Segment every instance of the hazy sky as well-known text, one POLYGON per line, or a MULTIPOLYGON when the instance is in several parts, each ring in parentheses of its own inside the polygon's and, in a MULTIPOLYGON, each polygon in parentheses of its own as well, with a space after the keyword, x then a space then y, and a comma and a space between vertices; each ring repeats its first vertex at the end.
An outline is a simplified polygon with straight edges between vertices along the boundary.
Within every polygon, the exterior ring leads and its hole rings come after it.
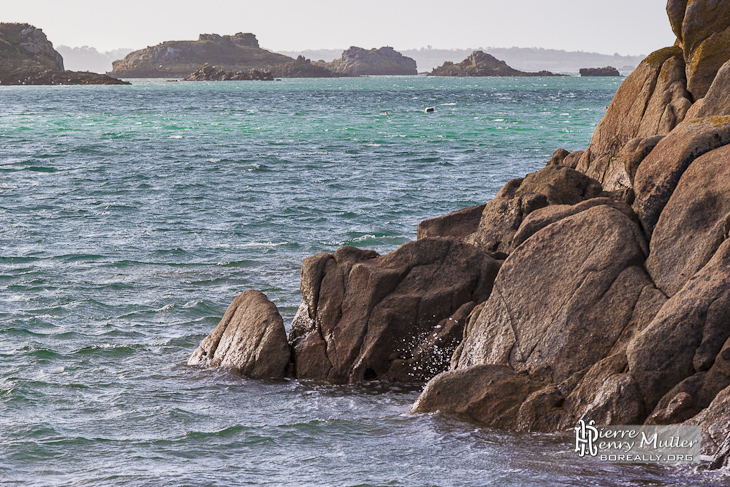
POLYGON ((43 29, 54 45, 92 46, 104 51, 124 47, 137 49, 169 40, 197 39, 199 33, 232 34, 238 32, 254 32, 263 47, 276 50, 298 50, 324 48, 344 48, 355 45, 367 48, 389 45, 399 49, 417 48, 429 45, 440 48, 497 47, 538 47, 626 54, 645 54, 674 42, 665 11, 666 0, 373 0, 363 1, 341 0, 210 0, 123 0, 119 1, 57 0, 1 1, 0 22, 27 22, 43 29))

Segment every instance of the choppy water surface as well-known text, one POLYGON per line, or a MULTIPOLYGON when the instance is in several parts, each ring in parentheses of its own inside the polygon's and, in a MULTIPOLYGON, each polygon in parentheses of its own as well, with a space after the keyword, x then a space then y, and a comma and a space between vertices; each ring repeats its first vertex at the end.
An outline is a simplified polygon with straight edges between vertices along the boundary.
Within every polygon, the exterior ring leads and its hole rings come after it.
POLYGON ((614 79, 434 79, 415 76, 332 80, 285 80, 280 82, 174 83, 141 80, 128 87, 0 87, 0 480, 3 485, 392 485, 396 486, 657 485, 722 485, 727 478, 687 468, 606 465, 577 459, 567 436, 511 434, 436 416, 404 416, 421 387, 381 385, 333 386, 313 383, 248 381, 221 371, 193 369, 184 365, 190 353, 214 326, 235 294, 252 287, 266 292, 289 322, 298 306, 299 267, 303 257, 349 244, 386 252, 415 237, 417 221, 489 200, 507 180, 541 168, 556 148, 583 149, 620 82, 614 79))

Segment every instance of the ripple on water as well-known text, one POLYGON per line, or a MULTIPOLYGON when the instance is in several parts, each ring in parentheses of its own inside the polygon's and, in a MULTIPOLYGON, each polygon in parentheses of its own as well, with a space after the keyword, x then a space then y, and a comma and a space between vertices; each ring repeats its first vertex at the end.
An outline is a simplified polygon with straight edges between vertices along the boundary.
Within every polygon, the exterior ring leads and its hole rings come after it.
POLYGON ((506 181, 543 167, 555 148, 584 149, 620 80, 544 79, 451 79, 384 77, 328 80, 285 80, 275 83, 169 83, 153 79, 122 87, 7 87, 1 90, 0 145, 0 338, 0 482, 19 485, 108 486, 352 485, 525 486, 572 485, 725 485, 728 475, 675 467, 609 466, 576 458, 565 436, 512 434, 436 415, 406 415, 422 386, 381 384, 338 386, 314 382, 246 380, 232 371, 189 367, 185 363, 199 342, 215 327, 233 297, 247 289, 264 289, 289 322, 300 305, 299 268, 304 257, 350 244, 386 253, 413 239, 418 221, 489 200, 506 181), (424 106, 439 106, 434 117, 422 113, 424 106))

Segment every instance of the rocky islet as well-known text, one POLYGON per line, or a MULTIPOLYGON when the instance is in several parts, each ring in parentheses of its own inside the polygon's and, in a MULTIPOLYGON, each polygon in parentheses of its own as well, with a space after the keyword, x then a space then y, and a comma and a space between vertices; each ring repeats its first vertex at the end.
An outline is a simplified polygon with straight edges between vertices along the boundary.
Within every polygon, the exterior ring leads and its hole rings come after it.
POLYGON ((55 49, 42 30, 29 24, 11 23, 0 23, 0 85, 84 85, 95 84, 109 85, 130 84, 113 77, 97 73, 68 71, 64 69, 63 58, 55 49))

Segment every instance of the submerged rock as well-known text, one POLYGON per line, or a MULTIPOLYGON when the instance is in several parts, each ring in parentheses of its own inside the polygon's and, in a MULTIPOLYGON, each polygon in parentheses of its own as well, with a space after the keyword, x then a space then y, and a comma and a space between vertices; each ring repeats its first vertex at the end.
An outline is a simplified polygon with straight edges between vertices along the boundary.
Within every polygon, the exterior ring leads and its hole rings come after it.
POLYGON ((204 339, 188 361, 188 365, 197 365, 230 368, 247 377, 259 379, 282 378, 286 376, 290 360, 290 352, 283 321, 275 305, 268 300, 264 294, 254 290, 250 290, 242 293, 232 302, 221 321, 208 337, 204 339))

